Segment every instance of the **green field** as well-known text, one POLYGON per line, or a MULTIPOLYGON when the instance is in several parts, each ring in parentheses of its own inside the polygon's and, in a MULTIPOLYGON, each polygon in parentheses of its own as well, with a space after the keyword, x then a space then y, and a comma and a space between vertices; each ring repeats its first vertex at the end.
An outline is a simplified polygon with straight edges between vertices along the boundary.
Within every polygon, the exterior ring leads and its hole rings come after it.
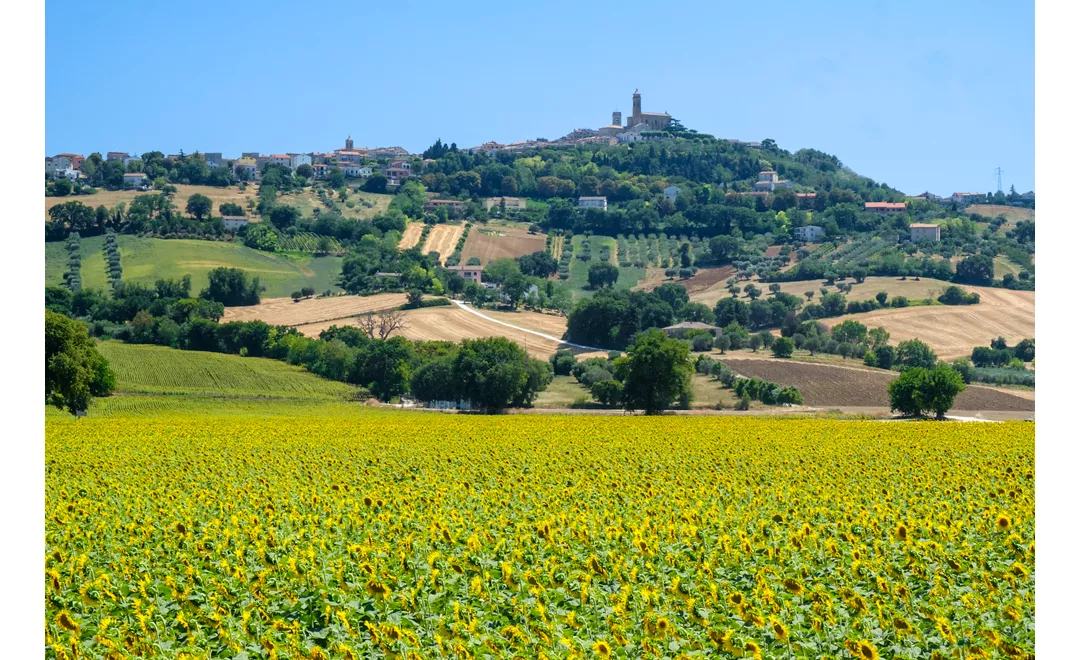
MULTIPOLYGON (((283 415, 305 412, 310 415, 313 409, 333 411, 358 407, 354 402, 362 393, 356 387, 316 376, 300 367, 265 358, 251 358, 209 352, 189 351, 149 345, 134 345, 113 341, 98 342, 98 349, 109 362, 117 377, 117 391, 112 397, 93 399, 89 413, 91 417, 136 416, 168 413, 232 415, 264 414, 283 415)), ((67 413, 49 407, 46 416, 67 417, 67 413)))
MULTIPOLYGON (((593 293, 588 287, 588 269, 590 264, 599 262, 600 248, 605 245, 610 246, 613 255, 616 247, 616 241, 613 237, 596 235, 587 237, 583 235, 574 235, 573 240, 575 254, 570 267, 570 277, 565 281, 571 290, 572 297, 575 301, 593 293), (584 240, 590 240, 591 257, 590 261, 583 261, 577 258, 584 240)), ((646 268, 626 268, 620 267, 618 280, 615 289, 629 289, 646 276, 646 268)))
MULTIPOLYGON (((362 191, 357 188, 349 188, 348 198, 345 202, 341 202, 335 193, 334 198, 338 210, 345 219, 370 219, 386 211, 394 195, 369 193, 362 191), (353 208, 348 206, 349 202, 353 203, 353 208), (364 205, 366 201, 370 206, 364 205)), ((303 191, 298 193, 286 193, 278 195, 277 202, 296 207, 307 221, 314 217, 316 208, 322 213, 328 210, 327 206, 322 202, 312 188, 307 188, 303 191)))
MULTIPOLYGON (((147 238, 121 235, 118 239, 124 281, 151 284, 158 278, 178 278, 190 274, 192 278, 192 294, 196 295, 207 283, 207 272, 220 266, 240 268, 257 277, 266 288, 265 297, 285 297, 307 285, 319 292, 329 289, 338 290, 334 282, 340 273, 341 257, 333 256, 318 257, 307 253, 265 253, 235 243, 195 240, 147 238)), ((82 278, 84 287, 103 289, 107 287, 106 268, 103 252, 104 236, 82 239, 82 278)), ((46 286, 59 286, 63 283, 62 275, 68 266, 64 242, 46 243, 46 286)))

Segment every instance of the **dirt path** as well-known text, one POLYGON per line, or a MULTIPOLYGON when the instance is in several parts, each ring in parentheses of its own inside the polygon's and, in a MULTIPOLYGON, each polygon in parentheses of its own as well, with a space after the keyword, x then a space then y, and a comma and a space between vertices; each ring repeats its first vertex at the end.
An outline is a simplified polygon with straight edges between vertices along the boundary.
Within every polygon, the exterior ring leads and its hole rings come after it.
POLYGON ((460 301, 454 300, 453 302, 461 309, 494 323, 552 341, 585 351, 602 352, 606 353, 606 349, 578 344, 570 342, 558 337, 538 331, 520 327, 503 321, 484 314, 460 301))

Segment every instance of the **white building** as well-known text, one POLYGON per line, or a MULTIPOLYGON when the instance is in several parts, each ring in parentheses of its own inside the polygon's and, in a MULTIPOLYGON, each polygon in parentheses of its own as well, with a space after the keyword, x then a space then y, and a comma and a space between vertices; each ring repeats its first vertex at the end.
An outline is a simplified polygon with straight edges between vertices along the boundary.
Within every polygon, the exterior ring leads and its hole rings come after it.
POLYGON ((312 157, 307 154, 291 154, 290 157, 289 167, 294 171, 302 164, 312 165, 312 157))
POLYGON ((214 168, 221 167, 224 163, 223 154, 220 152, 209 152, 203 154, 205 162, 207 163, 209 167, 214 168))
POLYGON ((345 163, 341 164, 341 172, 347 177, 352 178, 367 177, 371 175, 373 171, 371 167, 361 165, 354 163, 345 163))
POLYGON ((606 211, 607 209, 607 201, 606 196, 580 196, 578 204, 579 208, 597 208, 606 211))
POLYGON ((527 199, 516 197, 493 197, 485 200, 485 206, 489 211, 494 207, 504 205, 508 211, 518 211, 525 210, 527 206, 527 199))
POLYGON ((222 216, 222 219, 225 229, 229 231, 235 231, 239 229, 247 227, 249 222, 247 216, 222 216))
POLYGON ((124 188, 137 188, 142 186, 146 183, 147 175, 143 173, 125 173, 123 176, 124 188))
POLYGON ((663 189, 663 194, 665 199, 674 202, 678 196, 682 189, 676 186, 672 185, 667 187, 663 189))
POLYGON ((793 230, 793 233, 796 239, 805 242, 818 242, 824 235, 824 230, 821 226, 811 225, 805 225, 807 226, 798 227, 793 230))
POLYGON ((935 224, 913 223, 909 226, 910 232, 910 237, 912 242, 918 242, 923 240, 940 241, 940 227, 935 224))
POLYGON ((56 156, 50 158, 46 156, 45 163, 45 168, 47 173, 53 173, 60 177, 60 172, 61 172, 73 169, 72 164, 70 159, 64 156, 56 156))
POLYGON ((281 154, 274 154, 266 157, 266 162, 287 167, 291 167, 291 158, 289 155, 281 154))

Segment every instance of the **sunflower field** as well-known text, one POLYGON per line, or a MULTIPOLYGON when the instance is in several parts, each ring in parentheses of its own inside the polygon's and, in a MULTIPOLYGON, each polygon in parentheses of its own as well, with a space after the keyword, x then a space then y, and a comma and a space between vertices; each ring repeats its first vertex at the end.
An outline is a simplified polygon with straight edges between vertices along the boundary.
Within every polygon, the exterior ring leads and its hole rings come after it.
POLYGON ((716 658, 1034 658, 1034 424, 895 423, 717 417, 470 416, 396 412, 340 417, 48 420, 46 427, 45 649, 48 658, 716 658))

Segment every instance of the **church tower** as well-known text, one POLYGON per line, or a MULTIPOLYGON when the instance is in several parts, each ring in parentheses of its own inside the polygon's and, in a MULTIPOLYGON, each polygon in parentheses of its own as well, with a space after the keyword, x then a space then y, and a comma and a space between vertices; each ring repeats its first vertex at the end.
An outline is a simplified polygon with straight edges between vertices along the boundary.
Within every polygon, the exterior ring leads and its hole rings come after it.
POLYGON ((641 110, 641 96, 638 90, 636 88, 632 98, 633 106, 632 125, 640 124, 642 111, 641 110))
POLYGON ((614 126, 622 126, 622 113, 619 111, 613 111, 612 116, 612 120, 611 124, 614 126))
POLYGON ((345 150, 351 151, 354 150, 353 143, 353 141, 350 134, 350 136, 348 136, 345 142, 345 150))

